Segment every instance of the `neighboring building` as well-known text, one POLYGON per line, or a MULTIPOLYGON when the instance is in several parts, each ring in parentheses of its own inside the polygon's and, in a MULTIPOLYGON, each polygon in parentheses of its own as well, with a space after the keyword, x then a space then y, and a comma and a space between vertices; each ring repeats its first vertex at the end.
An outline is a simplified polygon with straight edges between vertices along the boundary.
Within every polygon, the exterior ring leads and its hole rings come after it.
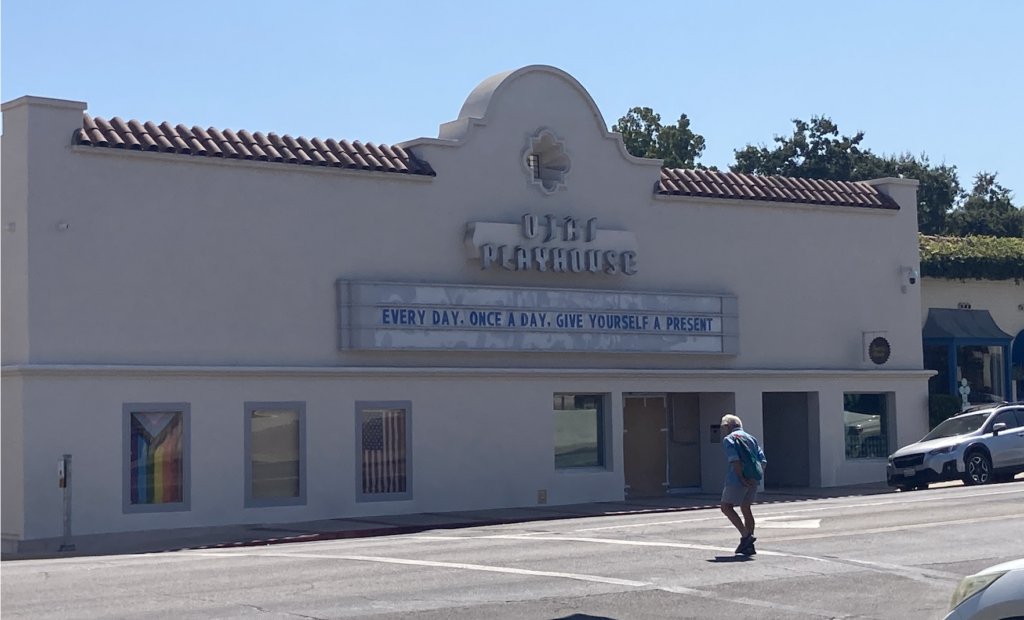
POLYGON ((43 548, 61 534, 62 497, 54 466, 62 454, 72 454, 75 535, 154 529, 599 501, 720 488, 725 472, 717 425, 723 413, 737 412, 768 454, 767 485, 816 487, 884 480, 887 453, 927 432, 927 382, 931 373, 922 369, 921 288, 908 277, 919 268, 915 181, 896 179, 845 183, 662 169, 660 161, 630 157, 582 85, 561 70, 535 65, 484 80, 441 134, 392 147, 83 117, 86 103, 25 97, 3 104, 3 532, 6 546, 43 548))
POLYGON ((968 380, 968 403, 1024 400, 1024 288, 1019 280, 961 280, 926 277, 921 281, 924 360, 925 368, 938 372, 929 382, 929 393, 959 396, 963 378, 968 380))

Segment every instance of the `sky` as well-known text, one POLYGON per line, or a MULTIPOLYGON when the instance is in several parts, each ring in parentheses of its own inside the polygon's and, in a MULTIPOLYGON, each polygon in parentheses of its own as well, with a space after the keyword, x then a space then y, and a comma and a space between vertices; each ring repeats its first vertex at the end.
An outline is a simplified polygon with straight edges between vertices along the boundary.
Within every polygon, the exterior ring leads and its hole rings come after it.
POLYGON ((490 75, 531 64, 549 64, 569 72, 592 94, 609 126, 633 106, 651 107, 671 124, 684 112, 708 144, 701 162, 723 168, 734 162, 733 151, 792 133, 791 119, 828 115, 845 135, 865 131, 864 145, 876 153, 926 153, 933 163, 955 164, 966 187, 978 171, 996 172, 1022 206, 1024 195, 1024 1, 809 1, 521 2, 389 2, 179 0, 171 2, 4 0, 0 9, 0 99, 7 101, 26 94, 84 101, 93 115, 318 137, 393 143, 436 134, 439 124, 455 119, 469 91, 490 75))

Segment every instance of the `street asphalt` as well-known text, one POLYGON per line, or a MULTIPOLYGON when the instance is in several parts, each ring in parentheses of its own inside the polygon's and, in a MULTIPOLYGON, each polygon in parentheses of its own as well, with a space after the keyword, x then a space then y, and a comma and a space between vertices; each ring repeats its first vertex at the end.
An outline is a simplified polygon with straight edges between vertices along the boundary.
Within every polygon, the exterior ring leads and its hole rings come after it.
POLYGON ((551 620, 722 618, 737 620, 848 618, 939 619, 945 615, 950 595, 961 577, 994 564, 1024 556, 1024 479, 1005 484, 980 487, 943 487, 920 492, 805 500, 756 506, 758 555, 746 560, 733 554, 739 536, 717 510, 618 515, 424 532, 409 535, 147 554, 12 561, 0 565, 2 618, 60 619, 143 618, 155 620, 188 618, 277 620, 355 618, 431 620, 504 619, 551 620))

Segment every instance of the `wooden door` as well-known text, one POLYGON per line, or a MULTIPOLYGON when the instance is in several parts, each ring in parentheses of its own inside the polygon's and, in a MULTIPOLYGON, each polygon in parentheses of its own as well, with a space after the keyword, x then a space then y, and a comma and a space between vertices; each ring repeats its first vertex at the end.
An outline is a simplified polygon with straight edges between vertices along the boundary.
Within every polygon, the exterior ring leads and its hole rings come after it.
POLYGON ((626 397, 624 405, 624 430, 623 445, 625 484, 627 485, 627 498, 664 496, 667 492, 666 443, 667 422, 665 402, 663 397, 626 397))

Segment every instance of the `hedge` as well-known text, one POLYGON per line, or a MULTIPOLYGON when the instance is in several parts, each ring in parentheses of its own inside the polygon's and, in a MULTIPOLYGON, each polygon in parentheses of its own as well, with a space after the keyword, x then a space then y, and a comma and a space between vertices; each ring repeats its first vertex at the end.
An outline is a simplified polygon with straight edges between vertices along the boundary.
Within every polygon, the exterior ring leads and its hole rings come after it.
POLYGON ((929 236, 921 234, 919 238, 922 276, 952 280, 1015 280, 1018 284, 1024 277, 1024 239, 1005 237, 969 236, 963 238, 953 237, 929 236))

